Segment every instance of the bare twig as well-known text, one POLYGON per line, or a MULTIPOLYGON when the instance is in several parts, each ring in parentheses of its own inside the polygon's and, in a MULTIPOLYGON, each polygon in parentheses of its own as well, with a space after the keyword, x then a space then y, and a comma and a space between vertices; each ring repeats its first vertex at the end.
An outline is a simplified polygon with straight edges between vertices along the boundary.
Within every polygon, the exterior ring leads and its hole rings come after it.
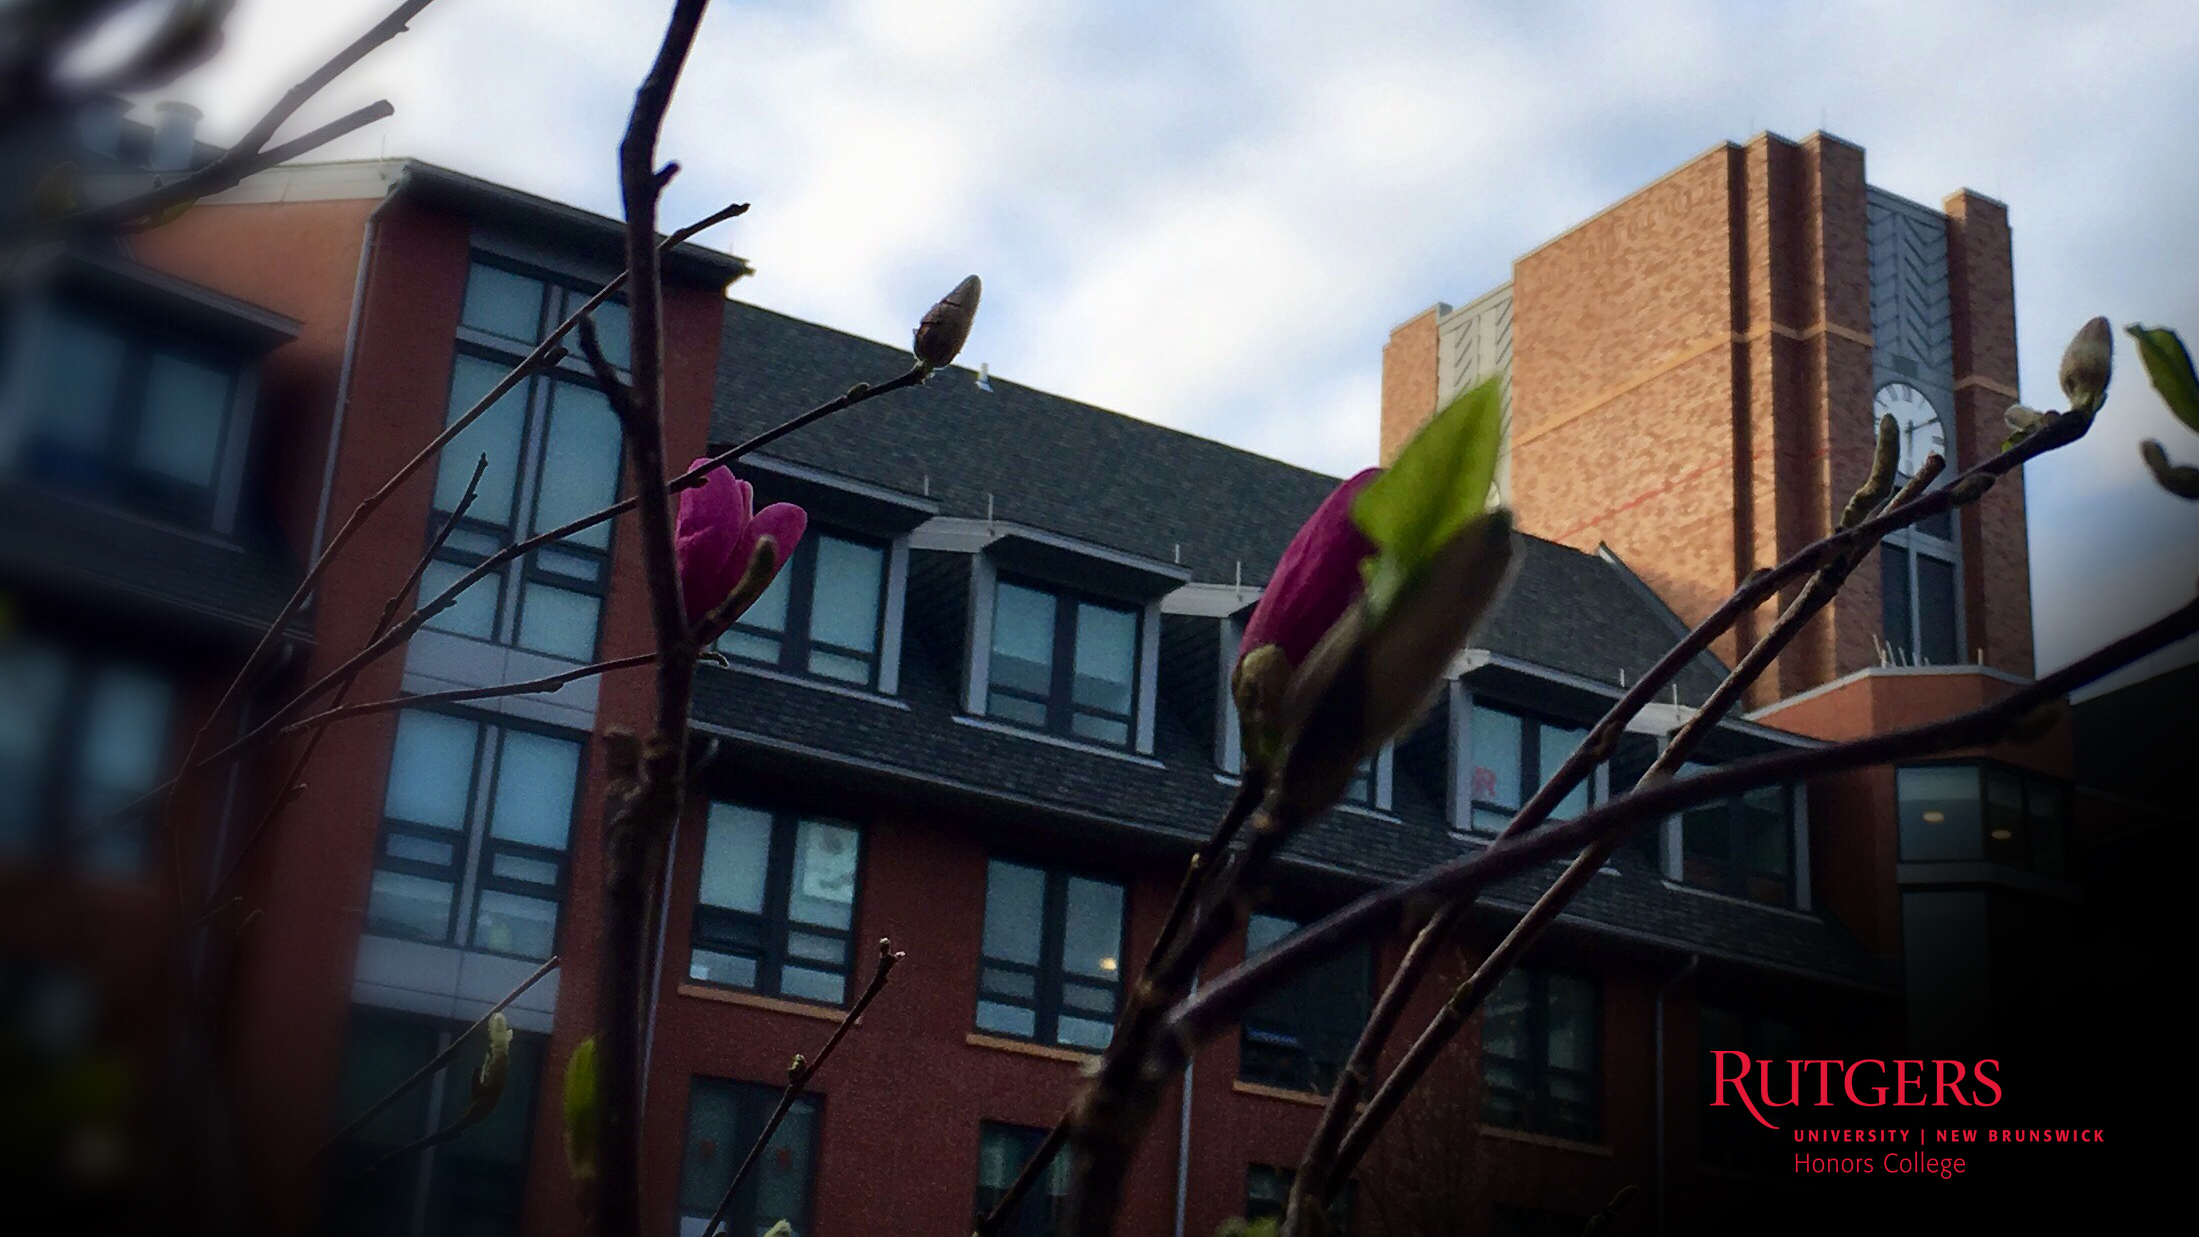
POLYGON ((34 224, 0 245, 43 238, 130 230, 139 221, 162 214, 170 208, 227 190, 252 174, 298 156, 394 112, 386 99, 355 111, 298 139, 270 148, 275 132, 312 98, 374 50, 406 30, 410 21, 434 0, 404 0, 390 14, 288 90, 267 113, 221 155, 173 181, 119 201, 34 224))
POLYGON ((698 647, 686 621, 676 558, 664 454, 662 286, 654 224, 663 183, 656 166, 656 148, 666 112, 708 4, 706 0, 676 0, 656 58, 638 90, 618 156, 630 281, 631 384, 622 383, 603 355, 590 319, 581 321, 581 345, 621 422, 640 527, 643 560, 658 659, 654 730, 639 747, 632 785, 621 788, 617 809, 605 821, 601 968, 597 976, 602 1161, 597 1221, 608 1237, 638 1237, 640 1230, 641 1031, 649 979, 650 931, 664 857, 684 797, 689 713, 698 647))
POLYGON ((869 983, 853 1005, 845 1012, 813 1061, 797 1055, 789 1068, 788 1081, 777 1105, 757 1136, 704 1227, 703 1237, 715 1237, 733 1199, 793 1106, 848 1032, 883 988, 892 969, 906 954, 892 949, 890 940, 880 939, 878 946, 878 962, 869 983))
POLYGON ((649 665, 659 660, 655 651, 600 661, 539 678, 488 687, 457 689, 396 697, 341 706, 300 719, 277 732, 278 737, 308 731, 320 731, 337 722, 364 715, 440 704, 459 703, 484 699, 552 692, 573 682, 621 670, 649 665))
POLYGON ((427 1062, 328 1139, 300 1164, 300 1174, 332 1150, 353 1136, 419 1084, 431 1077, 457 1055, 468 1040, 483 1029, 494 1016, 507 1008, 536 983, 561 965, 561 957, 553 956, 543 962, 521 982, 427 1062))

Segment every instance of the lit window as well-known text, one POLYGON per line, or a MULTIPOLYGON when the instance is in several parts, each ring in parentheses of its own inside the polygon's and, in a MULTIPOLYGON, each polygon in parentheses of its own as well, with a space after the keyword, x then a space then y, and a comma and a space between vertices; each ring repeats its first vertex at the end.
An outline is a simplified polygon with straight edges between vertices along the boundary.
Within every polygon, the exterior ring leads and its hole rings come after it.
MULTIPOLYGON (((1477 701, 1472 708, 1469 721, 1473 756, 1471 778, 1472 830, 1486 834, 1501 833, 1519 807, 1556 771, 1586 737, 1587 731, 1512 713, 1477 701)), ((1551 813, 1551 820, 1571 819, 1591 806, 1595 778, 1591 774, 1574 787, 1551 813)))
POLYGON ((888 553, 882 544, 811 530, 766 590, 718 641, 718 648, 728 656, 864 687, 875 687, 878 682, 888 553))
MULTIPOLYGON (((974 1204, 973 1228, 989 1215, 1042 1144, 1048 1132, 1041 1129, 983 1121, 980 1128, 979 1174, 974 1204)), ((1056 1152, 1013 1216, 999 1231, 1003 1237, 1053 1237, 1058 1232, 1068 1193, 1069 1158, 1056 1152)))
POLYGON ((835 1005, 846 1001, 861 844, 859 831, 844 824, 716 802, 710 808, 694 921, 689 977, 697 981, 835 1005))
POLYGON ((1108 1045, 1120 1000, 1122 977, 1121 951, 1125 896, 1121 884, 994 859, 988 865, 981 971, 975 1024, 987 1032, 1095 1051, 1108 1045))
POLYGON ((1598 991, 1593 980, 1567 974, 1519 968, 1507 975, 1492 992, 1483 1013, 1484 1120, 1494 1126, 1593 1142, 1600 1136, 1600 1048, 1598 991))
POLYGON ((1902 859, 1909 862, 1990 861, 2058 877, 2065 873, 2068 794, 2066 782, 1994 764, 1949 764, 1904 767, 1896 772, 1902 859))
POLYGON ((1002 720, 1117 746, 1130 745, 1135 714, 1141 615, 1133 609, 1002 579, 994 594, 986 714, 1002 720))
MULTIPOLYGON (((1240 1077, 1249 1083, 1325 1093, 1332 1087, 1364 1027, 1371 1008, 1371 956, 1363 946, 1311 970, 1253 1008, 1245 1016, 1241 1030, 1240 1077)), ((1246 957, 1263 954, 1303 927, 1299 922, 1259 912, 1250 915, 1246 929, 1246 957)))
MULTIPOLYGON (((682 1235, 701 1234, 779 1101, 784 1087, 697 1077, 692 1084, 681 1173, 680 1206, 682 1235)), ((808 1237, 820 1111, 818 1100, 806 1096, 796 1100, 764 1149, 763 1155, 726 1210, 723 1233, 761 1235, 783 1220, 797 1237, 808 1237)))
POLYGON ((568 839, 579 783, 581 746, 579 740, 441 713, 410 710, 400 713, 383 813, 383 834, 367 911, 370 932, 530 958, 546 958, 554 951, 566 873, 568 839), (471 873, 472 905, 460 906, 459 895, 471 873))

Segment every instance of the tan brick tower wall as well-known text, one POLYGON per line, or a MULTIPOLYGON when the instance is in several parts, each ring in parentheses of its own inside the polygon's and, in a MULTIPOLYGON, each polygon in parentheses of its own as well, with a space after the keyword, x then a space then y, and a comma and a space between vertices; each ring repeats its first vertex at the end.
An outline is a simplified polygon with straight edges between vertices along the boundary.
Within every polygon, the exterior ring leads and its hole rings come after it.
MULTIPOLYGON (((2018 397, 2011 236, 2006 205, 1966 190, 1947 196, 1942 207, 1947 216, 1960 462, 1966 468, 1996 450, 2007 433, 2004 409, 2018 397)), ((1963 576, 1968 652, 1979 652, 1988 666, 2029 678, 2034 672, 2024 488, 2020 471, 2003 478, 1985 498, 1962 514, 1963 576)))

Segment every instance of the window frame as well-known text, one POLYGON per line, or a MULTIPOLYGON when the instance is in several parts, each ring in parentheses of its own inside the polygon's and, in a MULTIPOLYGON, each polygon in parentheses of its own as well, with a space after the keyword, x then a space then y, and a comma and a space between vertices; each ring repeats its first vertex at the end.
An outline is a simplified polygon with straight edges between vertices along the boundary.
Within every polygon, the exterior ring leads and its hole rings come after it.
MULTIPOLYGON (((1005 1220, 999 1237, 1054 1237, 1058 1234, 1067 1187, 1067 1161, 1058 1149, 1032 1190, 1027 1193, 1015 1216, 1005 1220), (1059 1177, 1060 1192, 1053 1190, 1059 1177)), ((1039 1150, 1049 1132, 1044 1129, 988 1119, 979 1120, 978 1177, 973 1195, 973 1229, 980 1225, 1007 1190, 1007 1182, 993 1192, 984 1181, 987 1134, 995 1132, 1014 1142, 1010 1158, 1019 1170, 1039 1150)))
POLYGON ((880 691, 887 657, 886 617, 890 609, 894 550, 893 540, 834 527, 812 525, 778 573, 788 589, 785 624, 775 632, 736 618, 714 647, 738 664, 770 668, 789 675, 860 690, 880 691), (873 621, 874 647, 868 655, 814 638, 817 566, 821 540, 830 538, 879 553, 878 602, 873 621), (860 682, 813 671, 810 667, 811 652, 818 648, 835 657, 868 662, 868 675, 860 682), (774 641, 779 645, 779 658, 768 661, 727 646, 725 641, 736 633, 774 641))
MULTIPOLYGON (((1247 1084, 1318 1095, 1328 1094, 1372 1011, 1379 973, 1373 949, 1362 945, 1356 949, 1356 959, 1348 954, 1298 977, 1271 997, 1248 1009, 1240 1022, 1237 1080, 1247 1084), (1304 1010, 1310 1006, 1314 980, 1328 978, 1330 966, 1339 968, 1355 960, 1359 967, 1358 1017, 1354 1019, 1355 1029, 1334 1061, 1325 1060, 1308 1046, 1309 1036, 1303 1019, 1272 1017, 1276 1009, 1304 1010), (1291 1041, 1287 1049, 1275 1044, 1276 1058, 1260 1058, 1250 1050, 1257 1034, 1291 1041), (1277 1059, 1285 1051, 1293 1053, 1288 1072, 1247 1069, 1254 1059, 1277 1059)), ((1292 930, 1277 938, 1277 946, 1317 920, 1253 910, 1243 929, 1249 962, 1252 919, 1263 918, 1290 925, 1292 930)))
POLYGON ((1894 766, 1897 861, 1904 864, 1987 863, 2056 880, 2069 880, 2069 839, 2074 821, 2075 787, 2070 780, 1986 757, 1961 759, 1908 761, 1894 766), (1961 858, 1911 858, 1907 814, 1903 807, 1902 782, 1905 771, 1926 770, 1965 770, 1972 774, 1978 823, 1976 854, 1961 858), (1990 783, 1995 777, 2015 781, 2022 791, 2023 856, 2020 862, 1995 854, 1995 842, 2016 840, 1994 838, 1992 825, 1990 783), (2041 865, 2039 819, 2032 807, 2035 796, 2049 788, 2059 800, 2052 818, 2059 857, 2051 869, 2041 865))
POLYGON ((231 478, 231 462, 242 427, 241 400, 252 387, 251 358, 131 314, 118 314, 71 302, 45 315, 38 329, 42 335, 58 328, 102 335, 120 351, 116 379, 105 410, 105 436, 93 452, 46 439, 42 431, 46 414, 35 408, 28 417, 21 447, 33 474, 58 478, 61 484, 99 494, 195 528, 218 531, 231 478), (141 464, 138 458, 148 420, 154 364, 162 356, 222 373, 224 379, 210 475, 203 485, 168 476, 141 464))
POLYGON ((984 698, 975 702, 979 715, 989 722, 1050 735, 1067 741, 1125 751, 1139 751, 1146 687, 1147 606, 1051 582, 1035 576, 995 570, 992 580, 992 601, 987 618, 983 650, 987 668, 984 698), (1043 699, 1023 689, 1004 687, 990 672, 999 620, 999 598, 1002 587, 1016 587, 1047 595, 1054 601, 1049 690, 1043 699), (1117 715, 1074 702, 1076 634, 1084 605, 1130 615, 1132 622, 1131 655, 1129 667, 1130 697, 1126 711, 1117 715), (1045 709, 1046 721, 1036 725, 994 712, 992 697, 998 692, 1045 709), (1079 712, 1125 726, 1125 738, 1118 742, 1085 734, 1073 729, 1079 712))
MULTIPOLYGON (((707 1074, 694 1074, 689 1077, 687 1103, 683 1121, 679 1178, 674 1199, 682 1233, 687 1232, 689 1222, 706 1222, 710 1212, 692 1212, 686 1204, 691 1185, 688 1170, 695 1129, 697 1095, 707 1090, 720 1090, 734 1096, 735 1126, 725 1147, 729 1178, 782 1096, 784 1087, 707 1074)), ((824 1097, 813 1091, 796 1098, 789 1110, 807 1109, 811 1135, 806 1157, 808 1169, 802 1192, 802 1213, 797 1224, 796 1217, 783 1217, 801 1237, 810 1237, 815 1214, 824 1118, 824 1097)), ((749 1212, 744 1213, 739 1192, 728 1209, 722 1233, 756 1231, 752 1197, 749 1212)), ((741 1183, 744 1194, 759 1189, 759 1176, 741 1183)), ((775 1141, 787 1127, 783 1125, 772 1135, 775 1141)))
POLYGON ((1483 1095, 1479 1118, 1482 1124, 1599 1146, 1605 1135, 1605 998, 1600 977, 1571 971, 1520 966, 1503 983, 1516 977, 1530 988, 1521 1038, 1529 1054, 1524 1059, 1497 1055, 1488 1044, 1489 1007, 1482 1009, 1483 1095), (1588 1053, 1595 1064, 1583 1075, 1579 1072, 1550 1065, 1551 1009, 1550 984, 1554 976, 1585 984, 1592 998, 1589 1024, 1593 1034, 1588 1053), (1585 1082, 1592 1114, 1586 1131, 1564 1126, 1548 1116, 1550 1079, 1560 1074, 1579 1076, 1585 1082), (1515 1065, 1522 1073, 1522 1123, 1518 1126, 1504 1126, 1492 1117, 1489 1108, 1494 1092, 1486 1062, 1499 1059, 1515 1065))
POLYGON ((368 872, 367 911, 363 933, 389 939, 525 961, 539 961, 558 952, 568 925, 572 861, 571 845, 587 790, 589 745, 585 733, 505 714, 444 707, 422 707, 396 710, 454 718, 475 727, 462 827, 454 832, 389 815, 389 786, 395 775, 397 751, 394 727, 385 772, 374 856, 368 872), (575 749, 574 798, 565 823, 566 848, 559 850, 493 835, 497 794, 505 763, 504 732, 518 732, 569 744, 575 749), (451 883, 452 891, 442 938, 435 940, 377 928, 373 910, 373 875, 381 870, 451 883), (491 948, 474 940, 484 892, 499 892, 551 903, 557 911, 548 954, 538 955, 491 948), (557 866, 556 881, 547 885, 494 873, 494 860, 500 853, 557 866), (440 865, 391 853, 390 838, 407 837, 453 846, 453 860, 440 865), (484 774, 485 753, 491 731, 496 732, 494 769, 484 774))
POLYGON ((1080 974, 1073 981, 1089 987, 1111 986, 1114 1006, 1108 1017, 1110 1028, 1122 1013, 1125 992, 1130 916, 1130 883, 1087 870, 1031 860, 1017 855, 994 853, 987 855, 985 890, 979 927, 979 964, 972 1019, 975 1033, 1094 1054, 1105 1049, 1064 1042, 1058 1033, 1065 985, 1071 980, 1062 959, 1067 923, 1069 882, 1073 879, 1114 887, 1120 894, 1121 911, 1117 927, 1117 965, 1111 982, 1080 974), (992 865, 1001 864, 1037 872, 1043 877, 1037 964, 997 958, 985 953, 986 921, 990 914, 992 865), (984 1026, 977 1019, 980 1006, 990 1003, 1032 1010, 1034 1026, 1029 1035, 984 1026), (991 967, 1033 977, 1033 995, 1027 999, 987 988, 987 971, 991 967))
MULTIPOLYGON (((702 863, 698 862, 689 934, 689 972, 683 982, 828 1008, 846 1008, 852 996, 865 881, 866 829, 853 821, 714 799, 707 805, 712 811, 721 806, 758 813, 769 818, 762 912, 749 912, 706 904, 701 899, 702 863), (806 924, 796 925, 791 916, 793 873, 803 824, 810 821, 850 831, 856 838, 855 878, 846 930, 806 924), (843 982, 840 1001, 828 1001, 783 991, 783 972, 788 956, 788 937, 798 930, 809 935, 841 938, 843 947, 839 973, 843 982), (760 929, 761 945, 755 948, 756 984, 748 987, 693 975, 693 954, 699 949, 728 954, 739 952, 732 944, 706 940, 708 920, 749 922, 760 929)), ((803 959, 804 969, 827 970, 818 960, 803 959)), ((711 823, 706 812, 704 831, 706 844, 711 823)))
MULTIPOLYGON (((1544 727, 1579 732, 1583 743, 1594 725, 1573 725, 1545 713, 1485 699, 1477 694, 1471 698, 1468 723, 1465 799, 1466 815, 1463 831, 1484 838, 1495 837, 1504 827, 1484 828, 1481 823, 1484 813, 1503 815, 1507 823, 1546 783, 1548 776, 1541 768, 1541 732, 1544 727), (1482 766, 1478 758, 1478 736, 1481 732, 1480 717, 1485 712, 1499 713, 1517 720, 1520 725, 1520 803, 1508 807, 1480 796, 1475 775, 1482 766)), ((1591 810, 1606 799, 1603 772, 1609 764, 1608 758, 1594 766, 1579 788, 1585 795, 1585 802, 1576 815, 1591 810)), ((1552 813, 1552 820, 1573 818, 1552 813)))
MULTIPOLYGON (((1897 665, 1964 665, 1963 646, 1967 633, 1959 515, 1953 512, 1887 533, 1879 550, 1881 601, 1880 632, 1897 665), (1953 656, 1945 662, 1925 657, 1925 622, 1922 602, 1920 557, 1946 565, 1953 579, 1947 620, 1953 656), (1907 632, 1897 641, 1894 636, 1892 620, 1897 594, 1907 632), (1887 546, 1901 555, 1899 569, 1887 546), (1945 537, 1932 530, 1935 525, 1945 528, 1945 537), (1891 586, 1898 580, 1901 587, 1898 595, 1891 586)), ((1958 457, 1958 424, 1921 385, 1904 377, 1894 377, 1878 383, 1874 389, 1870 423, 1875 427, 1880 414, 1879 401, 1891 389, 1901 386, 1916 393, 1931 411, 1942 440, 1942 451, 1950 466, 1958 457)), ((1897 489, 1910 478, 1904 471, 1893 479, 1897 489)), ((1947 484, 1953 473, 1951 468, 1932 488, 1947 484)))
MULTIPOLYGON (((462 597, 495 581, 487 636, 429 622, 430 629, 461 638, 479 640, 528 654, 585 664, 601 656, 605 608, 613 574, 613 537, 597 548, 568 538, 535 549, 469 586, 462 597), (535 648, 523 643, 530 592, 537 586, 595 599, 590 645, 580 656, 535 648), (589 565, 590 574, 579 575, 555 569, 561 555, 589 565)), ((470 512, 456 522, 455 531, 489 541, 497 551, 540 532, 547 455, 560 406, 560 388, 565 385, 602 396, 593 376, 570 362, 524 375, 499 402, 516 401, 519 426, 512 471, 511 510, 491 517, 470 512)), ((520 263, 476 248, 469 253, 468 286, 477 267, 534 281, 539 286, 533 339, 522 340, 468 324, 461 306, 445 397, 445 424, 463 410, 456 406, 460 368, 469 360, 505 371, 519 363, 550 326, 561 321, 565 306, 593 294, 573 278, 520 263)), ((436 562, 469 573, 494 553, 434 543, 435 535, 452 514, 437 495, 431 499, 431 517, 423 541, 436 562)), ((624 437, 616 436, 612 500, 616 498, 624 463, 624 437)), ((422 582, 422 601, 433 594, 431 584, 422 582)))

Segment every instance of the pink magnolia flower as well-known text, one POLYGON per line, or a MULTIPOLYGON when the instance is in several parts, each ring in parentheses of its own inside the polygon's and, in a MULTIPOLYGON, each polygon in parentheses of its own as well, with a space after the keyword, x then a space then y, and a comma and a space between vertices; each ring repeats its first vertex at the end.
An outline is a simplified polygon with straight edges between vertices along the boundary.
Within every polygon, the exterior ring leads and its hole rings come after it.
POLYGON ((1308 519, 1286 549, 1245 628, 1238 660, 1266 645, 1277 645, 1291 667, 1300 666, 1316 644, 1357 600, 1366 586, 1360 564, 1377 550, 1351 518, 1352 499, 1381 473, 1380 469, 1366 469, 1339 485, 1308 519))
MULTIPOLYGON (((741 580, 765 536, 772 539, 777 552, 766 581, 788 560, 806 528, 807 515, 801 507, 779 502, 753 512, 753 490, 749 483, 734 477, 728 469, 716 468, 707 473, 701 485, 680 493, 674 549, 689 623, 699 623, 727 599, 741 580)), ((709 462, 699 458, 690 465, 691 470, 709 462)))

